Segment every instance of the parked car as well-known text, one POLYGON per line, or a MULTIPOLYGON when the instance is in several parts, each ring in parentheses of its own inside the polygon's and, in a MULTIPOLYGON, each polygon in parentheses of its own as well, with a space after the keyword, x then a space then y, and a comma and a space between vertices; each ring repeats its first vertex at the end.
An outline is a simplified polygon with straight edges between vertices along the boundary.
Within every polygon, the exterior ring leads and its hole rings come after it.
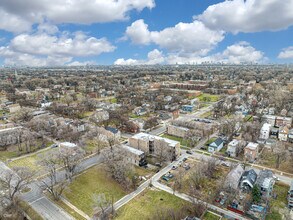
POLYGON ((160 167, 161 167, 163 166, 159 163, 155 163, 155 166, 160 167))
POLYGON ((185 162, 187 159, 188 158, 183 158, 183 162, 185 162))
POLYGON ((49 147, 54 148, 58 147, 58 145, 57 144, 53 144, 49 147))
POLYGON ((173 167, 172 165, 172 170, 176 170, 178 167, 174 165, 173 167))
POLYGON ((193 153, 189 150, 187 150, 186 152, 187 154, 191 154, 193 153))
POLYGON ((162 179, 166 181, 169 181, 169 178, 165 176, 163 176, 162 179))

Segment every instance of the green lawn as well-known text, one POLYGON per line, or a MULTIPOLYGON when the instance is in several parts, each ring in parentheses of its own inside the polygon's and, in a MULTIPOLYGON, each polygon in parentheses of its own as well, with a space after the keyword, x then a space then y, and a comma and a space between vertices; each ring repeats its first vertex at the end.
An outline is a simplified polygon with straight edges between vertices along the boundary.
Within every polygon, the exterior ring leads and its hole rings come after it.
POLYGON ((287 199, 287 194, 289 190, 289 186, 285 185, 281 183, 276 183, 274 187, 273 193, 275 193, 277 194, 277 198, 276 199, 272 198, 270 204, 271 209, 267 216, 266 215, 266 220, 280 220, 282 219, 282 215, 277 211, 280 209, 282 209, 286 207, 288 202, 287 199))
POLYGON ((110 102, 113 103, 117 103, 117 98, 114 98, 110 99, 110 102))
POLYGON ((277 194, 277 198, 271 200, 271 207, 280 208, 285 208, 288 202, 287 199, 288 192, 289 190, 289 186, 286 185, 281 183, 277 183, 274 185, 274 189, 273 192, 277 194))
POLYGON ((27 167, 34 171, 39 171, 41 168, 41 166, 37 164, 37 162, 40 156, 45 154, 50 151, 54 150, 58 150, 59 149, 55 149, 47 148, 47 149, 39 153, 33 155, 18 159, 12 161, 8 163, 8 166, 11 167, 27 167))
POLYGON ((205 113, 200 115, 201 118, 207 118, 212 115, 212 112, 208 111, 209 112, 205 112, 205 113))
POLYGON ((173 195, 163 191, 151 190, 147 190, 142 193, 127 204, 120 209, 119 209, 117 214, 116 220, 128 220, 147 219, 151 219, 158 209, 170 209, 177 210, 181 208, 186 202, 177 197, 173 195))
POLYGON ((77 213, 77 212, 72 209, 66 204, 61 200, 56 201, 56 199, 55 201, 49 193, 47 193, 47 197, 53 202, 64 210, 73 217, 77 220, 85 220, 85 218, 77 213))
POLYGON ((96 166, 89 169, 82 174, 76 177, 66 190, 65 189, 64 195, 68 201, 81 210, 90 216, 94 215, 93 214, 94 203, 93 198, 93 194, 97 194, 104 193, 107 197, 111 198, 113 195, 114 201, 118 201, 121 198, 127 194, 121 187, 121 186, 112 179, 108 177, 106 172, 102 166, 96 166))
POLYGON ((207 102, 217 102, 219 100, 219 96, 217 95, 208 94, 204 93, 197 97, 200 101, 207 102))
POLYGON ((208 211, 204 214, 203 219, 204 220, 219 220, 220 218, 220 217, 208 211))
POLYGON ((188 144, 186 140, 180 137, 173 136, 171 135, 165 134, 161 136, 164 138, 165 138, 180 142, 181 145, 183 146, 187 146, 187 144, 188 144))
POLYGON ((210 138, 206 143, 205 145, 208 145, 215 141, 217 138, 210 138))

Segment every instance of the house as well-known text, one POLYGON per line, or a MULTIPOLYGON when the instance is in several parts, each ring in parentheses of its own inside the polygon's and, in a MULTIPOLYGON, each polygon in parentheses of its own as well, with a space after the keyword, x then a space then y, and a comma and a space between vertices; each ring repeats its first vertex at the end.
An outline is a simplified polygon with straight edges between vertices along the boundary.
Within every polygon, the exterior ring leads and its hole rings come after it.
POLYGON ((258 175, 257 179, 256 184, 260 189, 263 195, 267 197, 270 196, 274 186, 275 182, 274 176, 272 171, 268 170, 261 170, 258 175))
POLYGON ((292 122, 292 118, 288 117, 281 117, 277 116, 276 119, 276 121, 275 126, 279 127, 288 126, 286 127, 291 128, 292 122))
POLYGON ((11 105, 10 105, 6 108, 8 108, 10 113, 14 113, 20 110, 21 108, 19 104, 13 104, 11 105))
POLYGON ((106 110, 100 109, 96 109, 95 113, 94 114, 95 120, 99 123, 105 121, 109 119, 109 114, 106 110))
POLYGON ((264 123, 260 131, 260 134, 259 139, 262 140, 266 140, 268 139, 270 134, 271 126, 269 123, 264 123))
POLYGON ((22 127, 12 127, 8 128, 5 128, 0 130, 0 146, 5 147, 10 145, 15 144, 19 142, 20 134, 20 130, 21 132, 22 127))
POLYGON ((289 130, 287 126, 283 126, 285 127, 281 127, 279 130, 279 132, 278 137, 280 141, 287 141, 288 139, 289 130))
POLYGON ((235 157, 237 156, 239 149, 239 141, 235 139, 234 139, 230 142, 229 143, 227 147, 226 153, 228 156, 235 157))
POLYGON ((248 171, 246 171, 244 172, 240 180, 240 188, 244 190, 247 190, 252 189, 255 184, 257 179, 257 175, 255 171, 252 169, 248 171))
POLYGON ((145 154, 143 151, 136 149, 126 145, 119 145, 120 148, 125 152, 126 156, 126 158, 125 159, 131 163, 138 166, 143 166, 147 165, 145 154))
POLYGON ((288 137, 288 141, 291 143, 293 143, 293 129, 290 129, 289 132, 288 137))
POLYGON ((118 129, 111 127, 105 127, 105 129, 113 134, 116 139, 120 139, 121 137, 121 133, 118 129))
POLYGON ((258 158, 259 150, 259 144, 250 142, 244 149, 244 153, 245 159, 251 162, 253 162, 258 158))
POLYGON ((192 112, 194 110, 194 106, 190 105, 182 105, 181 109, 186 112, 192 112))
POLYGON ((244 172, 242 165, 238 164, 235 168, 230 171, 227 176, 225 182, 225 186, 234 190, 237 190, 239 185, 240 180, 244 172))
POLYGON ((216 151, 219 151, 223 148, 224 142, 221 138, 217 138, 215 141, 210 144, 209 143, 208 151, 212 153, 216 151))
POLYGON ((59 150, 61 154, 66 154, 64 153, 72 152, 73 156, 74 154, 74 153, 77 149, 78 151, 78 146, 76 144, 68 142, 61 142, 63 143, 59 143, 59 150))
POLYGON ((167 133, 170 135, 183 138, 189 130, 188 128, 181 127, 173 125, 168 125, 167 128, 167 133))
POLYGON ((140 133, 136 134, 130 138, 129 139, 129 144, 130 146, 135 148, 141 150, 147 154, 160 155, 162 154, 162 151, 166 152, 168 158, 172 161, 178 158, 180 154, 180 142, 157 136, 145 133, 140 133))
POLYGON ((265 115, 262 117, 262 121, 271 125, 271 126, 275 126, 276 120, 276 116, 270 115, 265 115))
POLYGON ((279 130, 279 128, 275 127, 271 127, 271 129, 270 134, 272 138, 278 138, 279 130))
POLYGON ((288 195, 288 206, 289 208, 293 208, 293 179, 291 182, 290 190, 289 188, 288 195))

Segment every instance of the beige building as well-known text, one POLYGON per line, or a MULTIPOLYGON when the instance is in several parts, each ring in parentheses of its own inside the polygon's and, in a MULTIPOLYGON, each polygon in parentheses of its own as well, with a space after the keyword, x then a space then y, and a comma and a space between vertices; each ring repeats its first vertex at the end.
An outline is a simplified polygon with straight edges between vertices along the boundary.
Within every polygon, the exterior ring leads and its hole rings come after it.
POLYGON ((173 125, 168 125, 167 128, 167 133, 170 135, 183 138, 189 130, 188 128, 181 127, 173 125))
POLYGON ((147 164, 145 156, 145 153, 142 151, 126 145, 119 145, 121 149, 125 152, 126 155, 125 160, 129 161, 129 162, 138 166, 143 166, 147 164))
POLYGON ((139 133, 129 138, 129 145, 146 153, 146 154, 150 154, 159 156, 163 153, 168 156, 168 158, 172 161, 176 159, 180 156, 180 142, 157 136, 152 135, 145 133, 139 133))

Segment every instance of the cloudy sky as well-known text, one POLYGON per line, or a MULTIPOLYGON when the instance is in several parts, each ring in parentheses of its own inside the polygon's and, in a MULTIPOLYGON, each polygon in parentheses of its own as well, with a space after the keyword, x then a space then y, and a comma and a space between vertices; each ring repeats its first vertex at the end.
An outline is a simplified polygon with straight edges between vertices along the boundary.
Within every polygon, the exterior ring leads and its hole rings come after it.
POLYGON ((0 65, 13 65, 44 66, 68 65, 103 64, 130 65, 145 64, 164 64, 214 62, 236 63, 247 62, 270 63, 293 63, 293 0, 140 0, 1 0, 0 5, 0 65))

